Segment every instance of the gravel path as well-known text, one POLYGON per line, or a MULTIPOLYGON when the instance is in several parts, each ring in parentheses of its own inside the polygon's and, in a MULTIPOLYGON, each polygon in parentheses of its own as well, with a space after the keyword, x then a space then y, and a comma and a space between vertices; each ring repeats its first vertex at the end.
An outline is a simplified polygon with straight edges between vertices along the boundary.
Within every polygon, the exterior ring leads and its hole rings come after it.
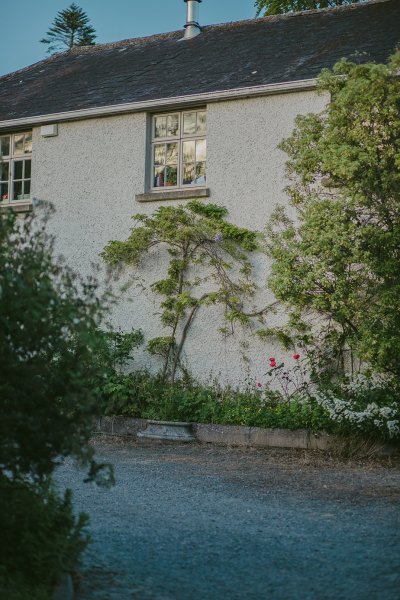
POLYGON ((101 440, 96 442, 98 460, 114 463, 117 485, 109 492, 81 482, 83 476, 68 459, 58 472, 59 485, 73 488, 76 509, 90 513, 92 543, 85 556, 78 600, 400 600, 400 471, 399 466, 343 464, 322 458, 320 454, 300 451, 262 451, 218 448, 206 446, 146 446, 101 440))

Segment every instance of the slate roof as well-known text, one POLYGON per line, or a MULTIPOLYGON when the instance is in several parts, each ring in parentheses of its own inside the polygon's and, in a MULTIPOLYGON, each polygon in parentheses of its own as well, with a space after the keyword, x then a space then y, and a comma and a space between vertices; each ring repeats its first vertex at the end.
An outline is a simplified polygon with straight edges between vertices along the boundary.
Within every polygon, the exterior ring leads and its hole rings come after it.
POLYGON ((88 47, 75 48, 71 51, 58 54, 26 68, 0 78, 0 121, 70 111, 209 92, 315 78, 323 67, 331 67, 340 57, 354 57, 354 53, 363 53, 357 60, 385 61, 400 41, 400 0, 376 0, 372 2, 344 7, 297 13, 204 27, 203 32, 195 39, 180 41, 184 30, 163 34, 88 47))

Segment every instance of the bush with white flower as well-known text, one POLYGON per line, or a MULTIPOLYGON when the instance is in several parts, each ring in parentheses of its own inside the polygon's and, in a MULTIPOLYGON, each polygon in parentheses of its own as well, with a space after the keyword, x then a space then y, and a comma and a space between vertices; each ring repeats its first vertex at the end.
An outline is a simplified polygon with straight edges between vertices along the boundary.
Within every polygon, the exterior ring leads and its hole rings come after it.
POLYGON ((362 433, 385 439, 400 438, 400 385, 393 376, 365 372, 354 375, 348 374, 342 379, 328 385, 309 377, 309 372, 307 368, 308 358, 300 359, 300 353, 293 354, 294 365, 278 361, 273 355, 269 359, 269 369, 265 375, 269 377, 269 383, 257 383, 257 393, 264 398, 266 407, 279 404, 285 404, 302 406, 320 415, 316 422, 320 423, 323 414, 325 419, 324 428, 332 432, 345 434, 362 433))
POLYGON ((386 438, 392 438, 400 437, 400 409, 398 385, 393 379, 381 376, 368 375, 360 373, 354 377, 349 376, 345 382, 329 389, 322 389, 312 392, 311 396, 321 407, 325 409, 332 420, 340 424, 349 425, 351 429, 366 433, 377 434, 386 438))

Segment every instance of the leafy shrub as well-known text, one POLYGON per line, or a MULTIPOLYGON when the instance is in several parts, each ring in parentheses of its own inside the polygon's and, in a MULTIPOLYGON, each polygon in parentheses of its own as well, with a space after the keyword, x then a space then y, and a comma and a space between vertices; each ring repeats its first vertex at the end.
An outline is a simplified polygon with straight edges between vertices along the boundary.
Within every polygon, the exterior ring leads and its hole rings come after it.
POLYGON ((91 356, 90 360, 96 362, 97 367, 91 382, 92 390, 97 398, 98 404, 97 413, 106 415, 118 413, 132 401, 132 392, 133 386, 132 373, 126 373, 126 368, 133 358, 131 353, 143 342, 143 335, 141 331, 133 331, 126 333, 119 331, 99 331, 97 333, 98 342, 95 355, 91 356))
POLYGON ((68 490, 62 499, 52 489, 49 483, 35 484, 18 481, 11 481, 6 477, 0 475, 0 524, 2 539, 0 547, 0 597, 9 600, 50 600, 50 593, 61 573, 74 568, 80 554, 88 542, 88 537, 85 531, 87 517, 82 514, 76 519, 73 515, 71 501, 71 494, 68 490))
POLYGON ((99 363, 93 359, 102 341, 98 330, 109 304, 107 294, 99 297, 97 283, 93 278, 83 279, 53 257, 54 239, 46 233, 46 224, 52 210, 44 205, 43 219, 30 215, 23 219, 10 212, 0 214, 0 413, 0 528, 2 541, 0 547, 0 573, 1 599, 14 600, 48 600, 53 586, 63 571, 72 568, 88 539, 83 530, 86 518, 81 515, 76 521, 72 513, 70 492, 61 499, 51 487, 51 474, 62 458, 71 455, 82 463, 90 464, 89 479, 111 483, 111 471, 105 472, 93 461, 93 451, 88 444, 91 434, 93 416, 97 413, 96 394, 91 383, 99 374, 99 363))
POLYGON ((400 52, 396 51, 386 65, 372 63, 358 64, 340 60, 331 71, 324 70, 319 79, 319 89, 330 97, 330 101, 322 113, 297 117, 294 132, 279 147, 288 154, 287 172, 291 183, 287 189, 291 203, 291 217, 283 207, 278 207, 268 224, 266 232, 266 249, 273 262, 268 284, 275 296, 290 315, 287 326, 281 330, 281 337, 290 336, 310 352, 324 369, 342 374, 367 363, 378 372, 400 376, 400 326, 400 206, 399 202, 400 174, 399 164, 400 146, 399 78, 400 52))
MULTIPOLYGON (((262 427, 276 427, 293 429, 306 428, 314 430, 328 429, 332 423, 327 417, 327 413, 314 399, 306 403, 301 399, 286 402, 278 392, 259 393, 253 390, 241 391, 230 388, 222 388, 218 385, 208 386, 178 381, 173 384, 164 382, 161 378, 141 371, 129 374, 131 386, 128 403, 120 407, 119 414, 149 419, 208 423, 262 427)), ((106 410, 106 414, 118 414, 112 412, 113 400, 106 410)))
MULTIPOLYGON (((315 432, 323 430, 332 433, 347 435, 363 434, 380 439, 399 437, 399 392, 393 383, 377 383, 371 384, 371 379, 365 376, 346 384, 337 382, 335 386, 320 388, 311 385, 306 388, 303 379, 299 377, 301 385, 299 391, 287 393, 289 387, 284 379, 284 391, 274 391, 264 386, 241 391, 216 385, 208 386, 179 381, 172 384, 164 382, 162 378, 138 371, 128 375, 130 385, 126 404, 119 405, 119 413, 113 412, 114 401, 107 407, 106 414, 120 414, 148 419, 251 426, 264 428, 307 429, 315 432)), ((289 370, 282 372, 283 366, 277 364, 277 379, 289 370)), ((295 369, 300 370, 300 366, 296 364, 295 369)))
POLYGON ((344 381, 316 391, 312 393, 313 400, 327 412, 331 420, 340 425, 340 429, 349 433, 356 431, 372 435, 376 437, 391 438, 400 438, 400 392, 398 383, 395 379, 374 375, 359 374, 355 377, 349 377, 344 381))
POLYGON ((2 416, 0 423, 0 469, 10 471, 14 477, 28 475, 39 479, 51 473, 61 456, 72 455, 81 460, 89 461, 94 453, 88 446, 93 416, 96 412, 96 397, 90 381, 98 375, 98 364, 93 358, 101 341, 97 333, 104 312, 107 308, 106 297, 98 297, 97 283, 93 278, 83 279, 53 258, 53 239, 46 232, 46 220, 50 211, 48 207, 42 220, 31 215, 20 221, 11 212, 0 216, 0 409, 2 416))

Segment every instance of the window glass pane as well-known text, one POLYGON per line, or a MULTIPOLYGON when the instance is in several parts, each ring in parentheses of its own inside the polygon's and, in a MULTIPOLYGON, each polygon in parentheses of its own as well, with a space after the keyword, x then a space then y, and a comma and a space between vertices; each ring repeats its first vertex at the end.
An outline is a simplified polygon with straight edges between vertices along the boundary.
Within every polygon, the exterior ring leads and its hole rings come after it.
POLYGON ((167 164, 176 164, 178 161, 178 143, 170 143, 172 144, 167 144, 166 159, 167 164))
POLYGON ((206 159, 206 140, 197 140, 196 143, 196 161, 205 161, 206 159))
POLYGON ((154 165, 161 165, 165 164, 165 145, 163 144, 159 144, 154 146, 154 165))
POLYGON ((24 199, 29 199, 30 195, 30 190, 31 184, 30 180, 25 180, 24 183, 24 199))
POLYGON ((9 162, 5 162, 0 162, 0 180, 7 181, 8 181, 9 171, 9 162))
POLYGON ((24 136, 23 134, 21 135, 15 135, 14 138, 14 154, 17 155, 22 155, 24 151, 24 136))
POLYGON ((169 186, 176 186, 177 184, 177 166, 167 166, 166 169, 166 185, 169 186))
POLYGON ((29 179, 31 176, 31 160, 25 160, 24 162, 25 166, 24 173, 24 177, 25 179, 29 179))
POLYGON ((206 132, 206 112, 198 112, 197 115, 197 134, 205 134, 206 132))
POLYGON ((32 151, 32 133, 30 132, 26 134, 25 135, 25 141, 24 150, 25 154, 33 152, 32 151))
POLYGON ((195 170, 194 163, 188 163, 190 164, 185 164, 183 167, 183 183, 184 185, 188 185, 194 183, 195 176, 195 170))
POLYGON ((154 187, 163 187, 164 185, 164 171, 165 167, 155 167, 154 172, 154 187))
POLYGON ((9 156, 10 154, 10 136, 4 136, 0 137, 0 156, 9 156))
POLYGON ((199 185, 201 184, 205 184, 206 182, 206 164, 205 162, 201 162, 196 164, 196 176, 195 183, 199 185))
POLYGON ((173 137, 178 135, 179 125, 179 117, 178 113, 173 115, 169 115, 167 118, 167 137, 173 137))
POLYGON ((13 193, 13 199, 15 200, 19 200, 23 199, 23 191, 22 193, 23 182, 21 181, 17 182, 14 182, 13 193))
POLYGON ((13 178, 18 180, 23 178, 23 161, 15 161, 14 164, 14 169, 13 178))
POLYGON ((167 119, 164 115, 163 117, 156 117, 155 120, 155 137, 158 138, 162 137, 166 137, 166 129, 167 119))
POLYGON ((195 160, 195 141, 186 141, 188 142, 183 142, 183 161, 186 162, 191 162, 195 160))
POLYGON ((196 113, 188 113, 184 114, 184 120, 183 133, 186 135, 191 134, 195 134, 196 130, 196 113))
POLYGON ((0 200, 8 200, 8 183, 0 183, 0 200))

